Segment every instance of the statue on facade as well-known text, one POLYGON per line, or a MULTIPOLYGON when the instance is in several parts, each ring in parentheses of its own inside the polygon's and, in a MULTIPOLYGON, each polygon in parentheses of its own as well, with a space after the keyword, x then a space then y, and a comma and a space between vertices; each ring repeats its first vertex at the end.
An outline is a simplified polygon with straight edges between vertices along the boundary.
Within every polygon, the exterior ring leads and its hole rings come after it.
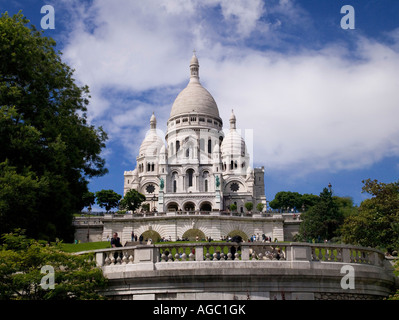
POLYGON ((160 190, 162 191, 164 188, 164 182, 163 178, 160 178, 160 190))
POLYGON ((221 185, 220 184, 219 176, 216 176, 216 186, 217 188, 221 185))

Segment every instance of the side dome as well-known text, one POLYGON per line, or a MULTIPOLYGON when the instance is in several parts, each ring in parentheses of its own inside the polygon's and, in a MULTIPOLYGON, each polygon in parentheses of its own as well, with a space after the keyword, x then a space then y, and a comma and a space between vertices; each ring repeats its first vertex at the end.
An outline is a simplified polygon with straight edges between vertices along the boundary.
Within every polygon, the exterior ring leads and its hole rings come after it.
POLYGON ((190 64, 190 80, 186 88, 182 90, 176 98, 171 109, 170 118, 174 117, 178 115, 193 113, 208 115, 213 117, 220 118, 218 108, 216 103, 214 99, 210 93, 202 86, 199 80, 199 65, 197 57, 194 53, 191 59, 190 64))
POLYGON ((229 120, 230 122, 230 129, 223 141, 221 145, 221 151, 222 157, 230 155, 237 156, 246 156, 247 152, 246 151, 246 145, 244 140, 241 136, 236 130, 236 117, 234 114, 233 109, 229 120))
POLYGON ((240 156, 246 156, 246 147, 244 139, 241 136, 236 130, 230 130, 225 137, 221 145, 221 153, 222 157, 231 155, 240 156))
POLYGON ((162 138, 157 134, 156 129, 150 129, 147 133, 145 138, 142 143, 139 150, 139 156, 147 156, 145 157, 154 156, 158 156, 161 151, 162 147, 164 147, 164 142, 162 138))
POLYGON ((150 157, 158 156, 161 151, 162 148, 165 148, 165 145, 163 139, 158 135, 156 127, 156 119, 154 114, 152 114, 150 121, 150 129, 151 130, 147 131, 146 136, 143 141, 140 147, 139 152, 139 157, 143 156, 150 157))

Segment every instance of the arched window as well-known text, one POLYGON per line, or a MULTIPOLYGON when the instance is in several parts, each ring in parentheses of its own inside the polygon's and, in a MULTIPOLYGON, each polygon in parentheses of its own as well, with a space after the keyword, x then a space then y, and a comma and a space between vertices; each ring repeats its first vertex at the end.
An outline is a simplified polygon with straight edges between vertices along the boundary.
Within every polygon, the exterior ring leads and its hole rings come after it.
POLYGON ((205 185, 205 192, 208 192, 208 180, 206 180, 204 181, 205 185))
POLYGON ((193 176, 194 170, 192 169, 188 169, 187 172, 188 183, 188 187, 194 186, 193 185, 193 176))
POLYGON ((172 174, 173 188, 173 192, 176 193, 177 191, 177 172, 173 172, 172 174))
POLYGON ((151 165, 151 171, 155 171, 155 166, 153 162, 151 165))
POLYGON ((208 141, 208 153, 211 153, 212 151, 212 142, 210 138, 208 141))
POLYGON ((178 141, 176 141, 176 153, 179 151, 180 147, 180 142, 178 141))
POLYGON ((190 154, 189 148, 187 148, 186 151, 186 157, 189 158, 190 154))

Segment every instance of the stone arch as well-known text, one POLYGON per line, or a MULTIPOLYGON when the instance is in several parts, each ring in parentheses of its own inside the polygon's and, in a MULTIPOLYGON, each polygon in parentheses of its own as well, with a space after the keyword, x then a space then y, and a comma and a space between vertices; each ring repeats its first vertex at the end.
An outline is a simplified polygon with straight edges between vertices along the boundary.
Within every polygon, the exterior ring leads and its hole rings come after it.
POLYGON ((175 169, 174 167, 172 171, 171 169, 171 176, 173 173, 177 173, 178 176, 182 174, 182 169, 178 167, 175 167, 175 169))
POLYGON ((199 207, 200 209, 200 211, 212 211, 212 205, 209 201, 205 201, 201 203, 199 207))
POLYGON ((196 207, 196 204, 195 203, 191 201, 188 201, 184 203, 183 206, 183 210, 186 211, 195 211, 196 207))
POLYGON ((205 240, 206 238, 204 232, 199 229, 189 229, 184 233, 182 237, 184 238, 188 238, 190 241, 194 241, 197 239, 197 235, 199 240, 205 240))
POLYGON ((173 211, 177 211, 179 210, 179 206, 178 203, 174 202, 169 202, 167 205, 167 211, 169 212, 173 211))
POLYGON ((233 230, 228 233, 227 236, 228 237, 240 236, 244 241, 248 241, 249 238, 247 234, 241 230, 235 229, 237 230, 233 230))
POLYGON ((238 222, 232 221, 230 221, 223 225, 220 231, 221 232, 221 236, 226 236, 231 235, 229 236, 239 235, 246 241, 248 240, 250 235, 254 232, 253 230, 253 226, 250 226, 252 225, 246 223, 242 224, 238 222))
POLYGON ((204 173, 207 173, 207 176, 210 177, 213 173, 213 171, 211 167, 204 167, 206 168, 201 168, 199 169, 199 173, 201 177, 204 177, 204 173))
POLYGON ((152 243, 159 242, 162 237, 161 236, 157 231, 153 230, 148 230, 140 234, 143 236, 143 240, 146 241, 149 239, 153 240, 152 241, 152 243))

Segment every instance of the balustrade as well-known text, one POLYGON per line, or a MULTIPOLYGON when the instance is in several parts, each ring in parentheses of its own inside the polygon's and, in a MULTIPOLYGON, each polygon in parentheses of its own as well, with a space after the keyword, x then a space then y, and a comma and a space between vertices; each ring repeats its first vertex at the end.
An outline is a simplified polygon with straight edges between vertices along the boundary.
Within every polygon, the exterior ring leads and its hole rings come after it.
POLYGON ((312 245, 311 248, 311 260, 314 261, 323 261, 338 262, 342 262, 343 260, 342 252, 342 248, 334 246, 318 245, 312 245))
POLYGON ((95 251, 97 264, 100 266, 107 266, 137 264, 142 262, 163 263, 180 263, 196 261, 235 261, 239 260, 246 261, 272 261, 276 260, 285 261, 337 262, 363 264, 369 264, 379 266, 383 266, 384 257, 383 253, 375 249, 340 245, 313 244, 301 243, 257 243, 213 242, 211 243, 181 243, 150 245, 141 245, 130 247, 97 250, 95 251))
POLYGON ((263 245, 265 244, 258 244, 254 245, 251 245, 249 249, 250 253, 250 259, 253 260, 286 260, 287 255, 286 252, 286 246, 284 245, 272 244, 263 245))

